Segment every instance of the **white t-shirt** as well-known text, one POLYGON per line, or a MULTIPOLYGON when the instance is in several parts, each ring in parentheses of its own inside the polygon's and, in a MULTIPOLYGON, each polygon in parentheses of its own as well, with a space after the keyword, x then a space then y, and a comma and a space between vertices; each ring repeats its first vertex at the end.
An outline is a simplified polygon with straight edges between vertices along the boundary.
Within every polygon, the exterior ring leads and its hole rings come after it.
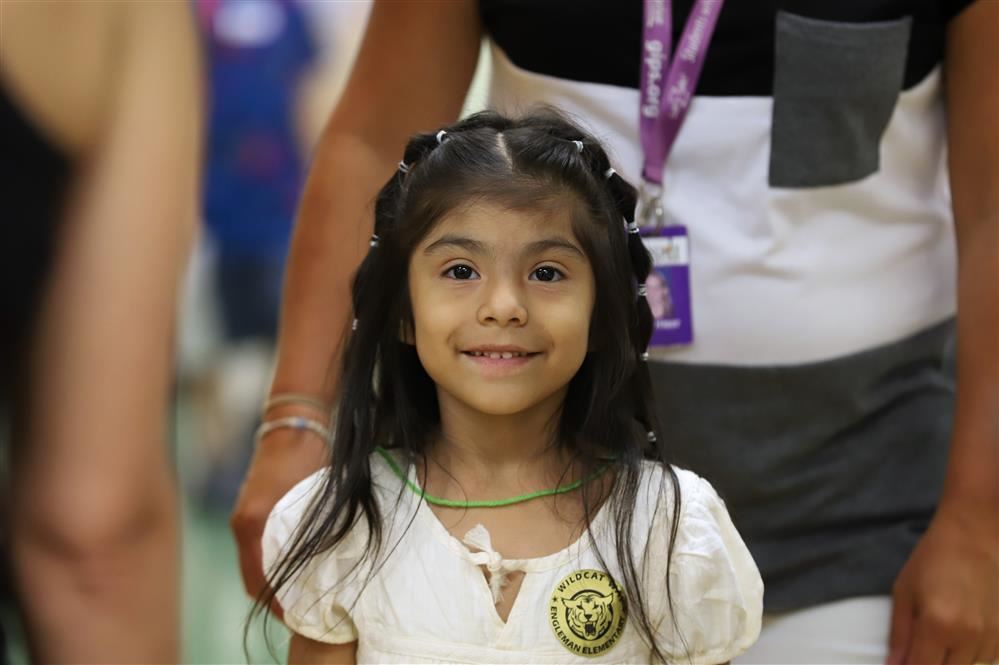
MULTIPOLYGON (((476 527, 461 541, 451 535, 421 498, 406 487, 377 453, 371 459, 373 486, 385 524, 382 552, 374 563, 363 555, 368 533, 362 522, 333 550, 311 560, 279 594, 288 628, 306 637, 331 644, 358 640, 358 663, 648 663, 651 651, 642 638, 633 611, 623 601, 623 577, 614 554, 612 502, 606 502, 590 524, 594 539, 608 566, 603 565, 586 534, 564 550, 541 558, 511 560, 492 550, 485 527, 476 527), (495 610, 494 593, 482 572, 485 566, 495 581, 514 569, 526 573, 506 623, 495 610)), ((692 472, 677 469, 682 505, 671 573, 671 589, 676 621, 671 620, 665 589, 665 567, 672 502, 671 486, 662 467, 647 461, 643 466, 633 520, 636 564, 659 647, 670 661, 707 665, 727 662, 744 651, 759 637, 762 609, 763 584, 755 564, 713 487, 692 472)), ((298 484, 275 507, 268 520, 263 539, 264 568, 271 571, 287 546, 325 471, 320 471, 298 484)), ((410 481, 416 483, 415 470, 409 468, 410 481)))

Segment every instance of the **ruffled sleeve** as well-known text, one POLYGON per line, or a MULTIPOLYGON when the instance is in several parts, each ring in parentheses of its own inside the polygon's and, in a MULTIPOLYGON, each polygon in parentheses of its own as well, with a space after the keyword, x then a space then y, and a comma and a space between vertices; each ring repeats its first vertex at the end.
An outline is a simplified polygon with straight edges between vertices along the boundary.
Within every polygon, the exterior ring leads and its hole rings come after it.
MULTIPOLYGON (((364 535, 356 533, 362 529, 355 527, 346 538, 331 551, 323 553, 310 561, 278 592, 277 599, 284 610, 284 623, 294 632, 313 640, 336 644, 351 642, 357 639, 357 632, 351 616, 363 579, 359 564, 363 554, 364 535)), ((270 575, 285 555, 314 495, 325 480, 326 471, 319 471, 297 485, 279 501, 268 517, 262 540, 263 568, 270 575)))
MULTIPOLYGON (((660 648, 670 662, 686 661, 696 665, 715 665, 728 662, 748 649, 758 639, 762 617, 763 583, 756 565, 740 535, 735 528, 723 502, 709 483, 689 471, 677 470, 681 492, 681 517, 676 538, 670 577, 673 612, 672 616, 665 601, 656 620, 660 648)), ((669 529, 669 511, 657 511, 650 542, 661 561, 665 561, 669 529)), ((657 595, 665 600, 665 575, 658 575, 661 587, 657 595)))

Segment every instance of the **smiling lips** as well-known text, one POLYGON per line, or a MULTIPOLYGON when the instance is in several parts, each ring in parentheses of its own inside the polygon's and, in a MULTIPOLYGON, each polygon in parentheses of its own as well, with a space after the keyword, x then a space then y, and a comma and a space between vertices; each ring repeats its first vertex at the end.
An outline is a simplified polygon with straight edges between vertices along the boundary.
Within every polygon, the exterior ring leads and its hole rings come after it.
POLYGON ((502 347, 498 346, 485 346, 462 351, 462 354, 481 366, 497 368, 512 368, 522 366, 541 353, 528 351, 522 348, 509 346, 502 347))
POLYGON ((493 352, 471 351, 465 353, 474 357, 485 357, 493 359, 506 359, 527 357, 534 354, 530 352, 493 352))

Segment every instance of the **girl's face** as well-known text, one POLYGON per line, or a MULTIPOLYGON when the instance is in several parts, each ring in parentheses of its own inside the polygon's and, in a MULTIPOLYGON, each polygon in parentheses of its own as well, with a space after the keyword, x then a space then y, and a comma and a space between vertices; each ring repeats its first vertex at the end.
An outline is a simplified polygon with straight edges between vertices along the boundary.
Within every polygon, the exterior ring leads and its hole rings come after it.
POLYGON ((561 405, 570 381, 582 364, 587 352, 590 321, 594 303, 594 276, 589 262, 573 233, 568 212, 528 213, 510 210, 490 203, 478 203, 447 215, 415 249, 409 264, 409 282, 414 324, 413 341, 422 365, 437 386, 441 407, 462 406, 490 415, 514 415, 542 404, 561 405))

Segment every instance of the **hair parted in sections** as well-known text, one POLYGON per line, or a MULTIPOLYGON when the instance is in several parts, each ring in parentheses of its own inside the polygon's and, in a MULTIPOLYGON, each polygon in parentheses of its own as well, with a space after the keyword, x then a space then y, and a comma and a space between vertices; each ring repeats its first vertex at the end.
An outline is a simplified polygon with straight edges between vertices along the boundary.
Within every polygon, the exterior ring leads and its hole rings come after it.
MULTIPOLYGON (((605 464, 608 453, 614 457, 615 484, 609 499, 614 515, 616 550, 629 612, 661 661, 642 594, 636 554, 632 547, 634 505, 637 499, 641 461, 659 461, 670 489, 672 521, 667 561, 644 559, 652 574, 664 574, 669 592, 669 569, 680 510, 680 495, 676 476, 668 462, 666 439, 657 420, 646 352, 654 321, 647 303, 638 293, 653 265, 634 224, 636 190, 611 169, 608 157, 598 141, 554 110, 540 109, 513 120, 490 111, 476 114, 442 130, 411 137, 399 168, 377 195, 373 244, 357 271, 351 291, 355 323, 347 334, 341 369, 329 472, 285 558, 269 576, 274 591, 287 584, 310 559, 338 545, 360 519, 368 524, 367 556, 382 552, 382 518, 373 494, 369 457, 377 446, 399 450, 405 462, 417 462, 438 431, 439 417, 436 389, 403 332, 413 328, 407 272, 412 253, 439 221, 452 212, 480 201, 530 213, 569 209, 573 232, 589 260, 595 279, 595 298, 590 330, 590 351, 570 384, 552 444, 568 448, 586 476, 605 464)), ((606 564, 589 529, 598 488, 582 485, 587 534, 602 563, 606 564)), ((273 592, 259 602, 264 606, 274 598, 273 592)))

